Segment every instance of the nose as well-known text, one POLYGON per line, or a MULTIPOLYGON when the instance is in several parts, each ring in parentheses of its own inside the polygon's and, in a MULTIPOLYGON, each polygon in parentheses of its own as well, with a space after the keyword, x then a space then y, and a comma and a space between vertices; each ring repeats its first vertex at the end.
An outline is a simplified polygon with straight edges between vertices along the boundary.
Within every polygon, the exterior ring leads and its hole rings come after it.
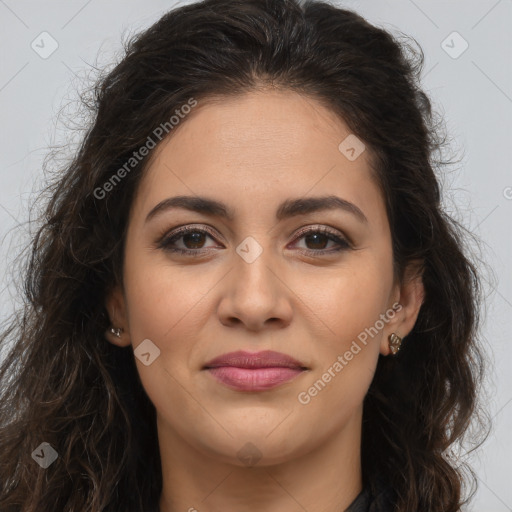
POLYGON ((234 259, 234 268, 228 274, 223 282, 222 297, 218 309, 219 320, 225 325, 231 327, 239 326, 251 331, 257 331, 270 328, 277 329, 283 328, 290 324, 293 312, 292 303, 293 292, 279 274, 276 264, 267 256, 267 252, 263 251, 254 261, 248 262, 237 254, 234 259))

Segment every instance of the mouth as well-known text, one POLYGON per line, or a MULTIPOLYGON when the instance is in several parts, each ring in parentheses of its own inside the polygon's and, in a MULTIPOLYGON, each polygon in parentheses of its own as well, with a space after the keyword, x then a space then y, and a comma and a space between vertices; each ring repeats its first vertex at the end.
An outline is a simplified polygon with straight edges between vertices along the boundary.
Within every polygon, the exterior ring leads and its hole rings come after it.
POLYGON ((285 354, 272 351, 265 351, 254 353, 239 351, 220 356, 208 362, 203 368, 219 382, 233 389, 241 391, 262 391, 271 389, 291 380, 310 369, 299 361, 285 354))

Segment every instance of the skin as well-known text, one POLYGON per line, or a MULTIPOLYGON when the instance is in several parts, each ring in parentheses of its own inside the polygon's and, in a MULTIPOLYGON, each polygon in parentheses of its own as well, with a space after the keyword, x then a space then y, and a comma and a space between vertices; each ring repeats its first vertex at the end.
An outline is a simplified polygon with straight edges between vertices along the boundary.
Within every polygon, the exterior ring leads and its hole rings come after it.
POLYGON ((148 367, 136 358, 141 381, 156 409, 163 478, 160 512, 235 510, 239 512, 338 512, 348 507, 362 489, 360 457, 362 403, 375 371, 379 354, 389 356, 388 336, 393 332, 404 338, 414 326, 423 298, 423 282, 408 269, 404 283, 394 282, 391 239, 383 196, 371 176, 369 149, 351 162, 337 147, 351 133, 345 123, 313 99, 287 91, 265 90, 213 102, 201 102, 155 151, 130 211, 122 284, 109 294, 105 302, 113 325, 125 329, 120 338, 108 335, 109 342, 134 348, 149 338, 161 353, 148 367), (260 351, 268 349, 283 352, 304 363, 308 370, 276 388, 262 392, 242 392, 226 387, 201 368, 213 357, 236 350, 260 351), (325 210, 276 221, 275 214, 280 203, 286 199, 334 194, 361 208, 368 223, 343 210, 325 210), (308 390, 348 350, 355 339, 398 301, 402 307, 368 342, 307 405, 298 402, 298 394, 308 390), (146 215, 162 200, 176 195, 198 195, 221 201, 234 211, 234 221, 182 209, 170 209, 145 222, 146 215), (200 257, 175 254, 158 247, 160 236, 184 225, 211 229, 216 237, 179 238, 173 246, 203 252, 200 257), (323 237, 297 236, 300 227, 329 227, 338 236, 352 240, 353 248, 335 252, 338 243, 323 237), (250 264, 235 251, 248 235, 262 247, 262 253, 250 264), (238 454, 252 450, 261 458, 252 466, 238 454))

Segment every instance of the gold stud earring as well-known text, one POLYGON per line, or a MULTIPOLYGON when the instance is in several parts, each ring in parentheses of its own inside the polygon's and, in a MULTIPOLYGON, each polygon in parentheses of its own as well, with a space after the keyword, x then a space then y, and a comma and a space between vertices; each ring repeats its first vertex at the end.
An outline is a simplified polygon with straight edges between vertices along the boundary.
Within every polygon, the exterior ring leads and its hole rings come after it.
POLYGON ((110 332, 114 335, 119 338, 121 337, 121 332, 122 334, 123 330, 122 328, 116 328, 112 326, 110 328, 110 332))
POLYGON ((399 350, 402 342, 402 338, 393 332, 389 337, 388 339, 390 351, 391 351, 394 356, 399 350))

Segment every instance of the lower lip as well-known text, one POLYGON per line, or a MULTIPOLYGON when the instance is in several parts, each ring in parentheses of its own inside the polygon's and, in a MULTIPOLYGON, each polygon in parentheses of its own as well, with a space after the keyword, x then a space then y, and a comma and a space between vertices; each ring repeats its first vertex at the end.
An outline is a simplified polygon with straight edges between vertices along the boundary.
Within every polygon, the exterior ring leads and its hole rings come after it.
POLYGON ((261 391, 270 389, 292 379, 303 372, 304 370, 296 368, 275 367, 250 369, 226 366, 206 369, 218 380, 233 389, 248 391, 261 391))

